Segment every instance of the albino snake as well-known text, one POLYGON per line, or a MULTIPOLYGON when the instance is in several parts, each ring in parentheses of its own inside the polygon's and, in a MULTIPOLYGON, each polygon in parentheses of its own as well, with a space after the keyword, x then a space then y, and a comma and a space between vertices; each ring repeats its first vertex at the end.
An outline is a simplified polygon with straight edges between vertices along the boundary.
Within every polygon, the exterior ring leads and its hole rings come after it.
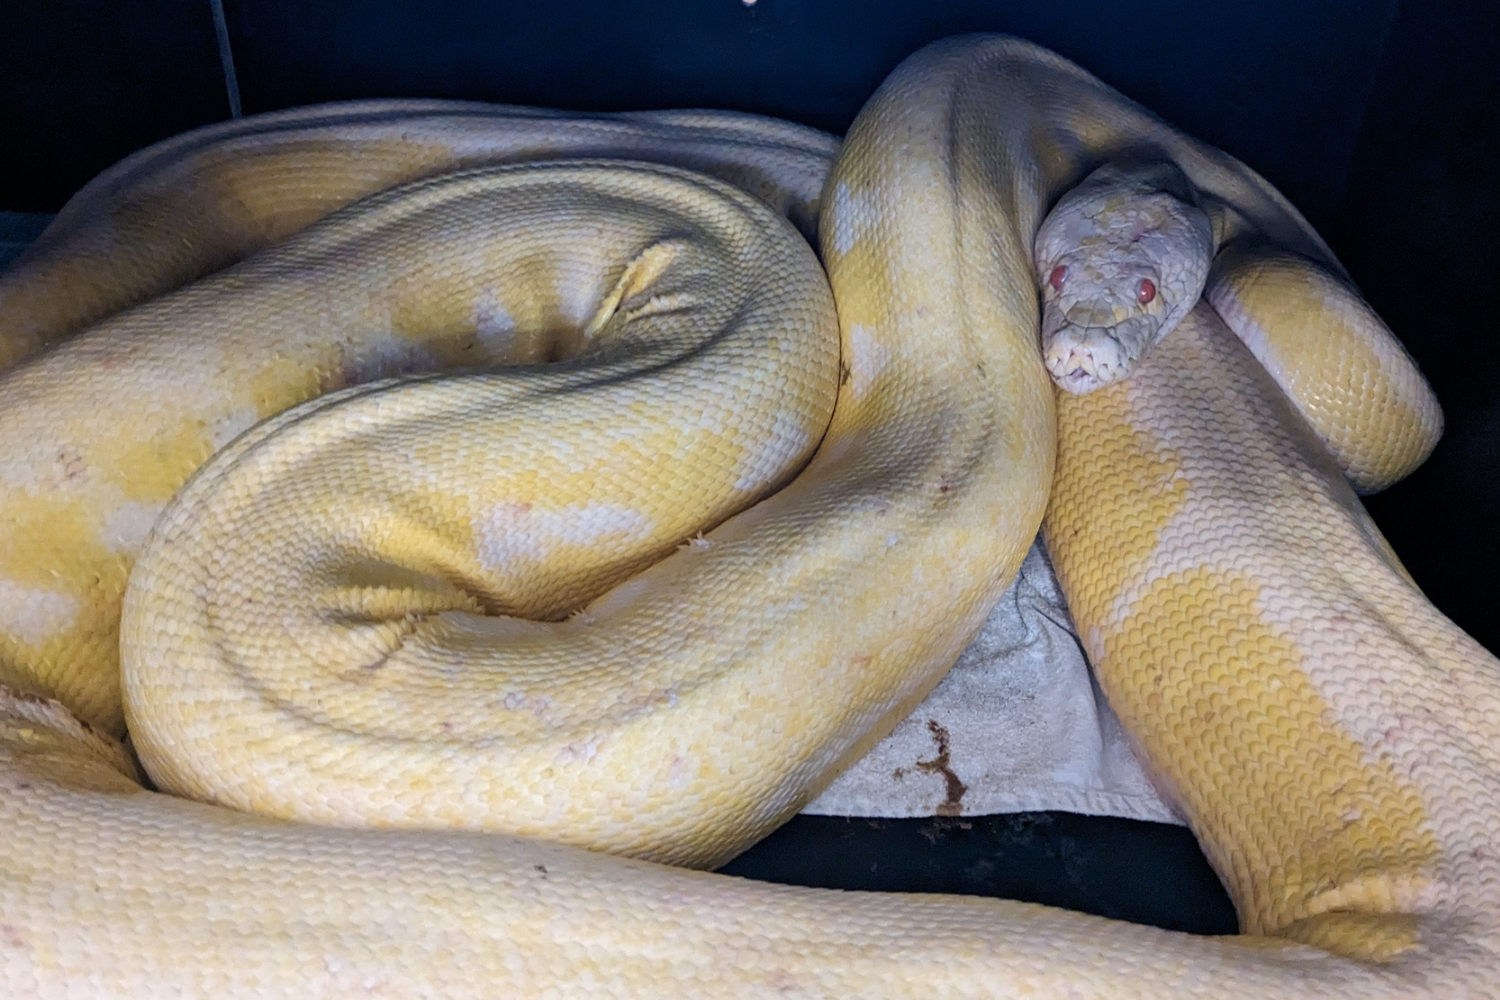
MULTIPOLYGON (((1400 347, 1346 288, 1328 250, 1285 201, 1237 161, 1181 135, 1072 65, 1016 39, 971 36, 931 45, 903 63, 864 109, 840 151, 813 132, 745 116, 674 112, 592 118, 421 101, 310 109, 201 130, 133 156, 82 191, 0 288, 0 595, 0 993, 18 997, 634 996, 1500 997, 1500 665, 1421 598, 1298 413, 1205 304, 1195 307, 1124 382, 1055 401, 1041 361, 1033 239, 1051 202, 1106 161, 1173 162, 1219 253, 1207 297, 1275 373, 1363 488, 1396 479, 1430 450, 1439 417, 1400 347), (754 883, 530 839, 544 835, 660 861, 711 866, 785 818, 934 685, 1010 578, 1047 505, 1060 431, 1046 535, 1100 682, 1232 892, 1246 937, 1204 939, 1003 900, 832 892, 754 883), (433 823, 526 834, 351 828, 268 818, 143 790, 119 738, 126 716, 155 780, 214 801, 290 816, 391 827, 433 823), (832 302, 807 249, 765 203, 809 231, 823 190, 819 231, 832 302), (396 377, 415 366, 561 362, 527 371, 396 377), (703 537, 679 520, 689 491, 672 475, 713 490, 703 537), (123 608, 124 702, 113 644, 126 575, 140 556, 123 608), (578 493, 528 493, 544 477, 578 493)), ((1056 310, 1069 284, 1042 241, 1041 279, 1056 310)), ((1053 362, 1065 377, 1083 363, 1060 347, 1053 362)))

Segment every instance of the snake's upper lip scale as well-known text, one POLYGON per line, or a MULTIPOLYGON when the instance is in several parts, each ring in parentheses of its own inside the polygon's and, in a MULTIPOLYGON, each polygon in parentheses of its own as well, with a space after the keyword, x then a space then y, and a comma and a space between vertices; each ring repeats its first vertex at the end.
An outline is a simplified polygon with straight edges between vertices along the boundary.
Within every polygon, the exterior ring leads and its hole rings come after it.
POLYGON ((1053 318, 1049 311, 1043 330, 1044 354, 1048 371, 1063 389, 1076 393, 1087 392, 1127 377, 1159 338, 1160 327, 1153 316, 1133 316, 1111 326, 1086 326, 1061 318, 1057 329, 1051 329, 1053 318))
POLYGON ((1072 391, 1079 391, 1095 378, 1094 374, 1079 366, 1066 373, 1063 377, 1069 384, 1065 387, 1072 391))

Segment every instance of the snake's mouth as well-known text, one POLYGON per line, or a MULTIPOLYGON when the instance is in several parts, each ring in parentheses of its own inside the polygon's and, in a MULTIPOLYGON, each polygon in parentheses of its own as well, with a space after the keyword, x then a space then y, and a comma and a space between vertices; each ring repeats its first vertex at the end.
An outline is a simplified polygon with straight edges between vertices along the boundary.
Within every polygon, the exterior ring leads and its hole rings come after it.
POLYGON ((1043 325, 1044 361, 1049 374, 1057 385, 1070 393, 1084 394, 1128 377, 1153 340, 1159 325, 1155 317, 1150 315, 1132 317, 1111 326, 1085 326, 1070 322, 1063 316, 1057 329, 1049 329, 1052 310, 1048 310, 1043 325))

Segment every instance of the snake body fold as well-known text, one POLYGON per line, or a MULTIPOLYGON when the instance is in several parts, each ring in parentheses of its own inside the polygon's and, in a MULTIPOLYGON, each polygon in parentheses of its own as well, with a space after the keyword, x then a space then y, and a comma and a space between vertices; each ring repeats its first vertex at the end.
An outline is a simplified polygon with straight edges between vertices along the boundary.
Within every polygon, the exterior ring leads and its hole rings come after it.
POLYGON ((8 995, 45 997, 532 996, 1500 997, 1500 664, 1425 603, 1304 421, 1317 425, 1357 485, 1372 489, 1421 461, 1440 426, 1429 392, 1301 216, 1247 168, 1173 130, 1069 63, 1017 39, 972 37, 935 44, 905 61, 870 101, 840 150, 811 132, 743 116, 679 113, 587 119, 432 103, 312 109, 190 134, 125 161, 77 196, 33 255, 0 284, 0 346, 16 364, 0 384, 0 785, 0 981, 8 995), (1046 534, 1102 685, 1234 895, 1246 937, 1203 939, 1002 900, 816 891, 746 882, 537 840, 546 837, 681 864, 711 865, 767 831, 915 703, 949 666, 1017 567, 1049 501, 1055 430, 1062 432, 1046 534), (1208 299, 1245 343, 1201 303, 1125 382, 1055 403, 1040 360, 1032 240, 1049 206, 1099 164, 1144 154, 1174 164, 1203 198, 1224 206, 1208 299), (467 830, 341 828, 267 817, 143 790, 115 737, 128 714, 147 765, 165 786, 283 816, 395 827, 443 819, 467 830), (714 497, 697 527, 644 441, 655 436, 714 497), (819 238, 841 337, 833 357, 827 291, 783 216, 809 232, 821 191, 819 238), (125 703, 115 685, 115 616, 143 542, 124 607, 125 703), (527 366, 432 377, 412 367, 471 368, 474 359, 527 366), (540 425, 572 422, 578 433, 540 444, 540 425), (558 224, 570 241, 562 252, 533 234, 558 224), (479 693, 454 696, 446 685, 466 673, 479 693), (618 202, 625 221, 596 221, 604 202, 618 202), (580 493, 530 492, 543 477, 580 493))

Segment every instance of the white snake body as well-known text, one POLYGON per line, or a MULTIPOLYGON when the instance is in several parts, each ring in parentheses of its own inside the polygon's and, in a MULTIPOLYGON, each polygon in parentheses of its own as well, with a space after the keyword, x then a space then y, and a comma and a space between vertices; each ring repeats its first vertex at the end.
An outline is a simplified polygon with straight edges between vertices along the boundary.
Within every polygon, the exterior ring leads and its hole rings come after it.
MULTIPOLYGON (((775 214, 729 185, 690 174, 719 118, 688 114, 605 124, 514 114, 589 140, 517 154, 585 159, 440 177, 372 199, 233 269, 123 313, 13 369, 0 386, 0 586, 30 602, 8 619, 0 713, 0 990, 50 997, 614 996, 1500 997, 1500 664, 1424 602, 1298 414, 1250 357, 1264 359, 1364 487, 1395 478, 1430 449, 1437 415, 1398 346, 1347 290, 1327 248, 1277 194, 1235 160, 1183 137, 1070 64, 1017 39, 972 37, 936 44, 905 61, 859 116, 828 178, 818 233, 841 329, 840 354, 774 356, 828 317, 826 293, 791 272, 803 250, 775 214), (818 891, 753 883, 539 841, 540 834, 645 857, 709 866, 766 832, 935 683, 1017 567, 1048 500, 1056 415, 1062 434, 1047 537, 1102 684, 1235 897, 1247 937, 1204 939, 1008 901, 818 891), (1251 346, 1248 351, 1200 304, 1125 382, 1055 404, 1040 361, 1032 240, 1051 202, 1100 163, 1143 155, 1170 162, 1250 234, 1221 254, 1208 296, 1251 346), (182 485, 215 433, 211 395, 246 391, 241 349, 269 370, 301 341, 287 331, 343 314, 375 341, 375 357, 313 345, 275 394, 240 401, 259 418, 328 387, 405 371, 413 353, 382 351, 413 296, 452 336, 419 360, 461 366, 452 344, 492 361, 564 360, 525 385, 506 372, 381 380, 304 403, 240 436, 190 481, 155 528, 125 598, 126 705, 112 685, 114 624, 136 516, 182 485), (692 534, 638 498, 672 487, 638 468, 637 438, 711 430, 677 475, 727 474, 729 503, 750 504, 790 472, 738 438, 740 411, 792 469, 808 454, 835 386, 839 397, 816 455, 792 483, 622 585, 620 575, 692 534), (580 433, 614 442, 599 459, 548 467, 550 443, 502 469, 484 433, 566 418, 530 415, 531 399, 552 396, 634 413, 653 393, 638 372, 656 367, 667 410, 645 411, 633 438, 586 414, 580 433), (144 482, 112 480, 90 495, 92 442, 162 415, 198 428, 191 448, 142 427, 144 482), (296 817, 401 827, 443 818, 478 832, 335 827, 262 816, 143 790, 114 737, 126 711, 157 780, 205 798, 296 817), (84 490, 77 546, 17 515, 42 487, 84 490), (542 597, 508 595, 513 570, 545 549, 600 549, 603 569, 537 569, 542 597), (143 365, 169 334, 224 338, 179 352, 205 366, 153 379, 143 365), (601 487, 560 502, 518 494, 533 463, 601 487), (630 166, 586 158, 646 156, 639 122, 689 130, 688 149, 630 166), (738 299, 699 278, 716 271, 804 296, 738 299), (651 195, 619 225, 592 222, 598 203, 633 185, 651 195), (685 339, 700 315, 749 315, 748 332, 685 339), (528 234, 560 219, 580 249, 547 257, 528 234), (800 423, 755 392, 772 382, 796 388, 800 423), (218 753, 236 770, 216 787, 196 764, 218 753), (708 373, 749 365, 733 388, 697 388, 708 373), (56 610, 83 593, 107 605, 75 620, 56 610), (1350 389, 1316 362, 1330 353, 1367 388, 1350 389), (496 291, 493 276, 530 271, 548 280, 496 291), (472 262, 508 240, 521 248, 501 267, 472 262), (600 148, 597 128, 627 131, 626 149, 600 148), (467 671, 479 693, 455 697, 446 684, 467 671), (136 394, 101 399, 113 371, 136 394), (300 658, 315 669, 309 682, 279 672, 300 658)), ((243 196, 186 188, 209 263, 148 261, 138 287, 117 254, 172 199, 130 198, 162 174, 256 179, 189 136, 117 169, 77 198, 33 258, 0 286, 12 357, 222 265, 371 190, 475 161, 443 143, 364 145, 368 174, 336 167, 325 198, 309 163, 340 163, 338 111, 318 110, 227 140, 293 169, 282 181, 314 193, 261 230, 243 196), (245 208, 221 242, 209 222, 221 202, 245 208)), ((804 131, 729 118, 751 161, 763 128, 774 168, 720 155, 718 170, 793 218, 816 197, 815 166, 832 148, 804 131)))

